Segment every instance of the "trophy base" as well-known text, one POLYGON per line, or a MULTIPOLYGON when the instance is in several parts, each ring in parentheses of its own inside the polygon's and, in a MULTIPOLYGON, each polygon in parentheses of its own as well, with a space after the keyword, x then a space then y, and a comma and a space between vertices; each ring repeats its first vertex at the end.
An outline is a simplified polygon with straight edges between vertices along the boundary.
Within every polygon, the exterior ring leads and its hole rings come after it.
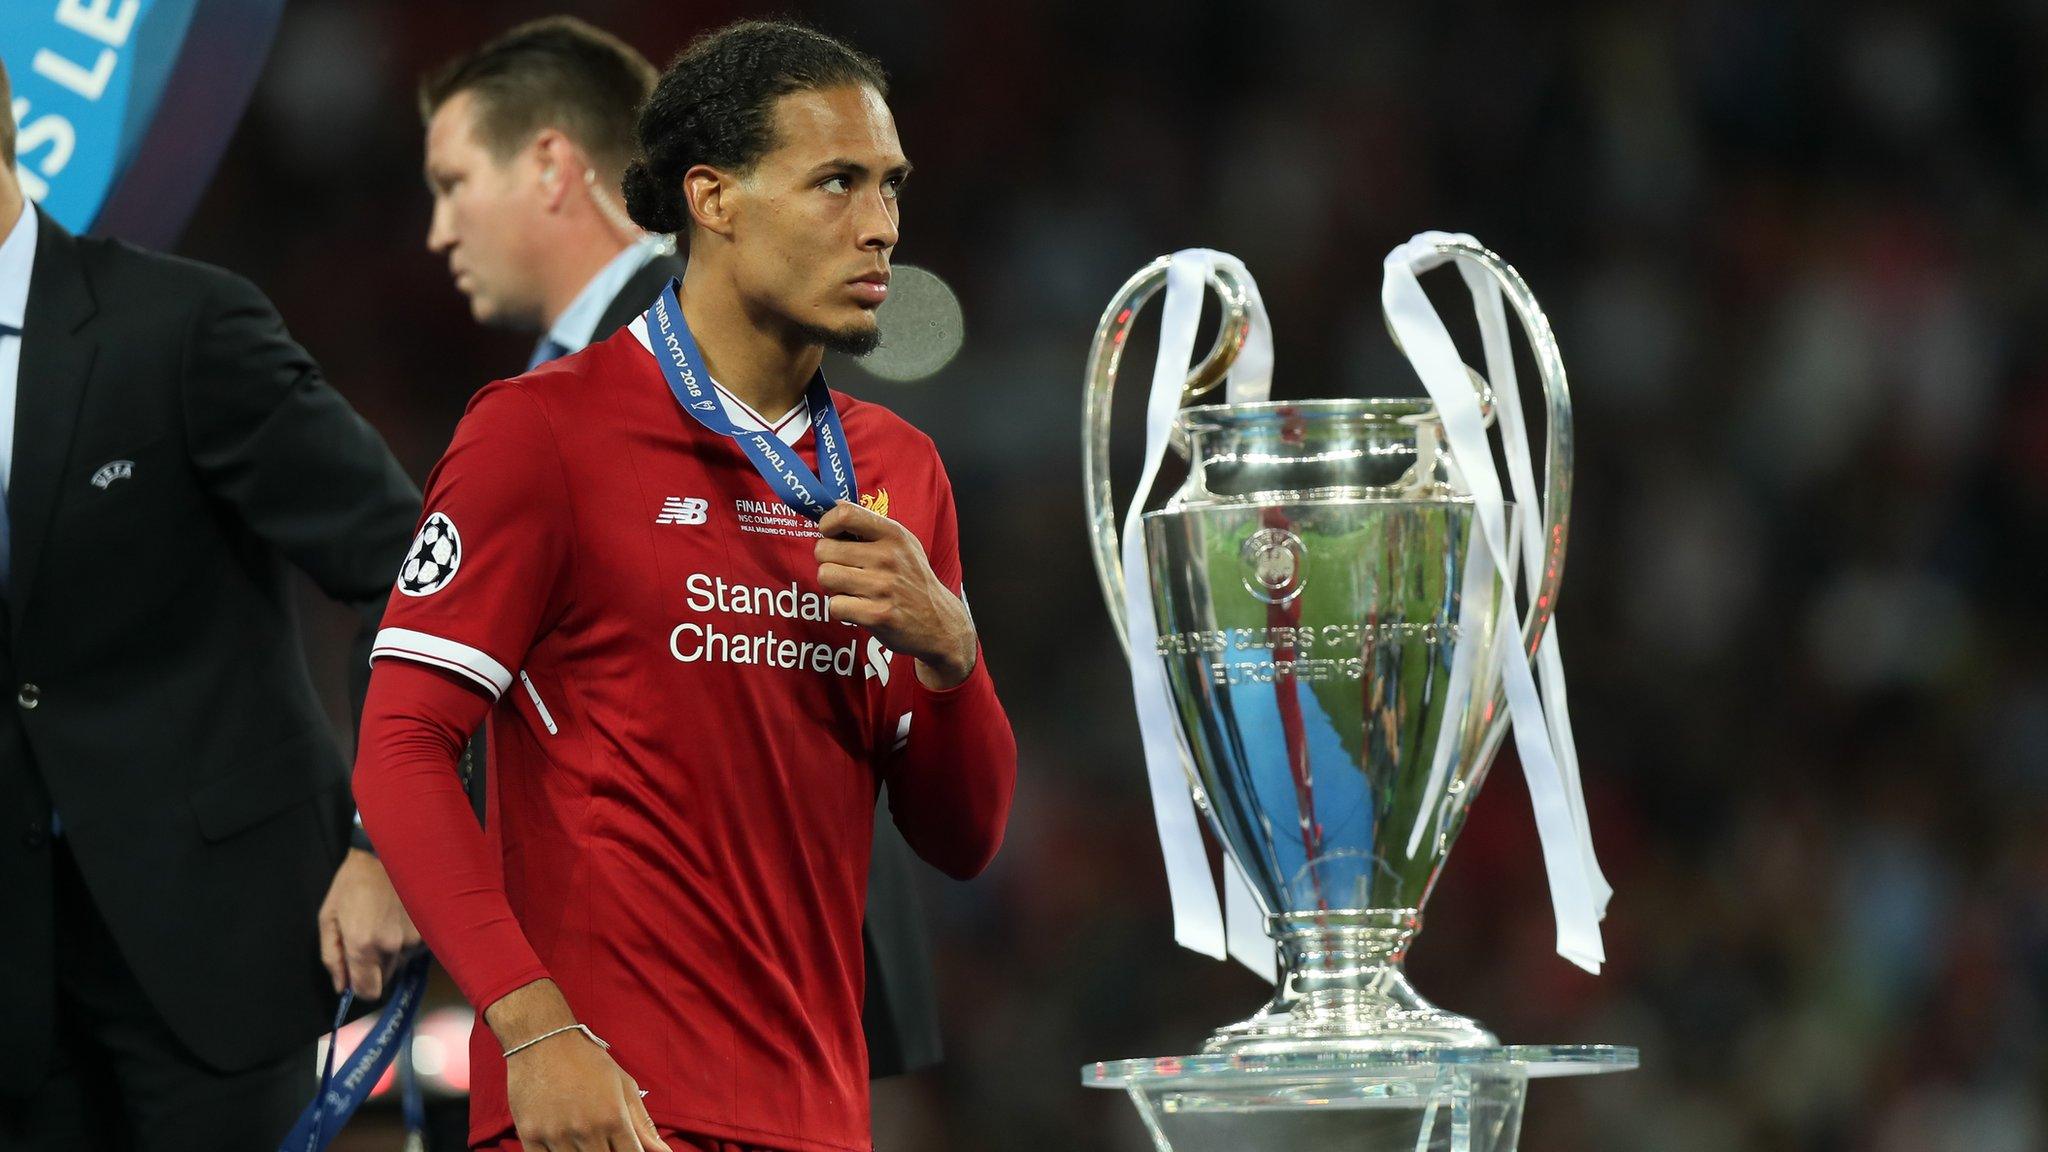
POLYGON ((1283 970, 1273 998, 1250 1019, 1222 1028, 1204 1043, 1203 1053, 1277 1058, 1301 1055, 1314 1058, 1431 1048, 1487 1049, 1500 1046, 1497 1037, 1473 1019, 1436 1007, 1414 990, 1403 969, 1407 949, 1421 923, 1414 909, 1363 909, 1281 914, 1270 918, 1269 928, 1281 952, 1283 970))
POLYGON ((1082 1069, 1084 1086, 1127 1090, 1159 1152, 1248 1152, 1264 1148, 1296 1152, 1515 1152, 1529 1079, 1625 1071, 1637 1066, 1635 1049, 1603 1046, 1489 1046, 1443 1047, 1367 1052, 1339 1047, 1281 1055, 1212 1054, 1099 1063, 1082 1069))
POLYGON ((1416 993, 1396 963, 1363 970, 1357 987, 1289 993, 1299 982, 1283 981, 1280 993, 1251 1018, 1218 1030, 1203 1045, 1203 1053, 1266 1056, 1361 1054, 1443 1047, 1480 1049, 1500 1046, 1497 1037, 1473 1019, 1435 1007, 1416 993))

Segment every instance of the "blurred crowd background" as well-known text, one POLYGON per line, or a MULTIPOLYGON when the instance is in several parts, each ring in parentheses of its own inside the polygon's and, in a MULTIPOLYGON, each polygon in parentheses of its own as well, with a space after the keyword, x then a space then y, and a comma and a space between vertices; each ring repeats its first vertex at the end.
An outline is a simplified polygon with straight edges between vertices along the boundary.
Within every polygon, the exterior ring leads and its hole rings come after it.
MULTIPOLYGON (((986 4, 865 0, 779 7, 861 44, 893 72, 893 110, 918 174, 905 195, 900 258, 948 279, 966 306, 966 349, 934 379, 893 385, 837 364, 836 385, 899 410, 938 441, 961 499, 963 552, 987 653, 1020 738, 1023 772, 1007 846, 989 874, 964 886, 929 877, 950 1059, 941 1070, 877 1085, 876 1131, 883 1152, 1138 1152, 1147 1142, 1127 1101, 1078 1086, 1088 1060, 1184 1052, 1264 997, 1253 976, 1174 948, 1125 674, 1085 549, 1079 455, 1081 369, 1100 308, 1126 276, 1154 255, 1195 244, 1240 254, 1258 278, 1277 328, 1279 397, 1420 394, 1377 316, 1380 256, 1427 227, 1470 231, 1518 265, 1554 319, 1578 404, 1578 494, 1560 619, 1596 839, 1614 886, 1605 974, 1591 978, 1559 959, 1526 792, 1505 750, 1433 902, 1411 969, 1424 993, 1518 1041, 1638 1044, 1645 1066, 1629 1076, 1535 1084, 1523 1140, 1529 1150, 2011 1152, 2048 1147, 2042 1052, 2048 963, 2048 68, 2048 9, 2018 2, 1835 5, 1733 0, 1652 3, 1363 5, 1327 0, 986 4)), ((665 61, 699 29, 768 10, 732 2, 293 0, 257 97, 179 250, 251 275, 417 477, 424 478, 473 390, 524 365, 531 337, 479 331, 425 241, 427 214, 413 86, 422 70, 525 18, 568 8, 665 61)), ((348 620, 306 594, 313 663, 340 718, 348 620)), ((1119 484, 1135 479, 1134 423, 1119 484)))

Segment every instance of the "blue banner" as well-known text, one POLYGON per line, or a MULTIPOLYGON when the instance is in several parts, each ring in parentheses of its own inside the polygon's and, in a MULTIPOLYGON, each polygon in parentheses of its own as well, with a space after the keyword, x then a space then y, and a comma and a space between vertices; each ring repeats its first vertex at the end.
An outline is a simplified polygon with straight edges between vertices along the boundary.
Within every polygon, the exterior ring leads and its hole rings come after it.
POLYGON ((141 244, 166 248, 188 220, 243 112, 275 33, 284 0, 6 0, 0 7, 0 59, 7 67, 18 129, 16 170, 26 194, 68 230, 115 235, 141 244))

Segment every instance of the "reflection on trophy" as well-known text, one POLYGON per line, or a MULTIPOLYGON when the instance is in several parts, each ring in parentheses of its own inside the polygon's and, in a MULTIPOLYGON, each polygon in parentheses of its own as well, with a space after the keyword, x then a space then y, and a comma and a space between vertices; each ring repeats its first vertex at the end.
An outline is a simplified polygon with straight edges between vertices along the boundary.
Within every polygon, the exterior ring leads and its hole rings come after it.
POLYGON ((1267 401, 1272 342, 1255 286, 1239 261, 1198 251, 1157 260, 1123 286, 1104 313, 1089 366, 1085 454, 1092 541, 1107 603, 1129 648, 1182 941, 1215 953, 1219 915, 1205 859, 1173 813, 1194 804, 1227 851, 1231 953, 1258 968, 1277 950, 1277 992, 1254 1016, 1215 1032, 1196 1055, 1092 1065, 1083 1082, 1128 1089, 1160 1149, 1401 1149, 1406 1152, 1512 1152, 1528 1079, 1633 1068, 1630 1048, 1504 1046, 1479 1023, 1431 1004, 1411 987, 1402 965, 1432 889, 1497 750, 1512 729, 1530 782, 1560 921, 1560 951, 1590 969, 1599 963, 1598 920, 1607 895, 1589 846, 1552 623, 1569 526, 1572 442, 1567 383, 1547 321, 1518 274, 1471 238, 1426 233, 1387 259, 1388 323, 1431 398, 1267 401), (1145 474, 1120 538, 1108 480, 1110 403, 1124 344, 1137 315, 1163 286, 1168 290, 1145 474), (1464 365, 1415 278, 1440 263, 1459 267, 1479 309, 1488 373, 1464 365), (1501 301, 1518 313, 1538 364, 1548 417, 1543 492, 1537 497, 1501 301), (1206 359, 1187 370, 1202 294, 1211 288, 1222 301, 1220 330, 1206 359), (1140 512, 1166 448, 1186 459, 1186 479, 1158 511, 1140 512), (1501 484, 1488 429, 1501 437, 1510 483, 1501 484), (1180 407, 1228 382, 1228 402, 1180 407))

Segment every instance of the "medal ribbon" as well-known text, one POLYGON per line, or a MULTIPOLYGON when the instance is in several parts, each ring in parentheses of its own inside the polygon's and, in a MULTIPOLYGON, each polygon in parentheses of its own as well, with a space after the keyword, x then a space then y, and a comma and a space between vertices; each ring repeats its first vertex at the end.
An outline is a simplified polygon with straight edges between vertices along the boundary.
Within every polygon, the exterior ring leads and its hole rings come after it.
POLYGON ((645 314, 650 344, 670 389, 681 408, 712 432, 735 440, 756 470, 783 501, 813 522, 820 520, 836 502, 857 500, 857 486, 844 432, 822 372, 815 373, 805 393, 823 481, 774 432, 735 428, 702 365, 701 353, 683 317, 675 279, 671 279, 645 314))
MULTIPOLYGON (((405 964, 394 983, 389 999, 368 1033, 337 1074, 334 1066, 340 1031, 353 1002, 353 991, 345 992, 338 1007, 316 1098, 308 1104, 280 1145, 280 1152, 316 1152, 327 1147, 374 1089, 385 1070, 409 1039, 427 984, 430 958, 424 951, 405 964)), ((408 1122, 414 1118, 408 1109, 408 1122)))

